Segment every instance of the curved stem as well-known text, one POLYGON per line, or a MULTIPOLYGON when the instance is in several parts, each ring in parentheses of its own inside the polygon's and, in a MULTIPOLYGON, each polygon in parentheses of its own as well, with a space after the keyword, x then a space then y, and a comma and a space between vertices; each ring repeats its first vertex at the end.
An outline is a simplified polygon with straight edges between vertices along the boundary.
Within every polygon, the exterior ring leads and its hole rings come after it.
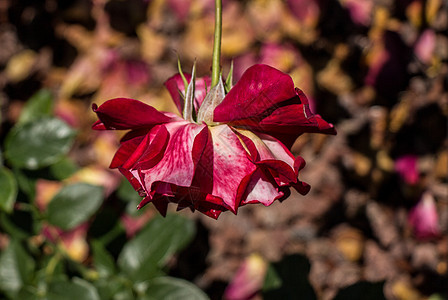
POLYGON ((62 258, 62 256, 59 250, 57 249, 56 248, 56 252, 52 257, 47 264, 47 265, 45 268, 46 281, 48 282, 51 281, 52 277, 57 265, 60 261, 62 258))
POLYGON ((213 49, 212 66, 212 77, 211 88, 217 85, 220 78, 220 72, 221 74, 220 65, 221 47, 222 25, 222 0, 215 0, 215 18, 214 41, 213 49))

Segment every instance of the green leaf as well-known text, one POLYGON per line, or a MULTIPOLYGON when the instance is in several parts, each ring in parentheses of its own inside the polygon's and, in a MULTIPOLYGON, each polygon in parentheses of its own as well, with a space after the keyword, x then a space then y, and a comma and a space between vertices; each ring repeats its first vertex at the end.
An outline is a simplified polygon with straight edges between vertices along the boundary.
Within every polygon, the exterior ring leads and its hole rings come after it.
POLYGON ((24 230, 23 229, 18 227, 6 214, 2 213, 0 213, 0 228, 11 236, 19 240, 24 240, 28 238, 29 238, 29 233, 28 233, 24 230))
POLYGON ((17 296, 17 299, 24 300, 33 300, 40 299, 38 295, 37 294, 38 290, 32 286, 26 286, 20 290, 17 296))
POLYGON ((272 265, 269 265, 265 278, 263 287, 263 291, 267 291, 279 288, 282 286, 282 281, 275 269, 272 265))
POLYGON ((44 116, 51 116, 53 109, 53 99, 52 95, 50 91, 45 89, 42 89, 33 95, 26 103, 22 111, 19 119, 18 124, 26 123, 40 118, 44 116))
MULTIPOLYGON (((124 179, 123 179, 119 186, 117 190, 117 196, 122 200, 126 202, 135 202, 139 203, 142 199, 129 182, 128 180, 124 179)), ((133 207, 136 208, 137 206, 133 207)))
POLYGON ((93 259, 94 265, 99 274, 100 277, 108 277, 114 274, 115 272, 115 263, 112 257, 107 251, 101 242, 95 240, 91 242, 91 244, 93 255, 93 259))
POLYGON ((262 290, 263 294, 263 299, 267 300, 274 299, 296 299, 313 300, 317 299, 316 295, 309 281, 308 277, 310 270, 310 264, 308 260, 305 256, 296 254, 297 255, 290 255, 285 257, 279 262, 274 263, 270 265, 271 270, 269 270, 267 274, 272 282, 267 282, 267 279, 262 290))
POLYGON ((0 209, 8 213, 11 213, 17 196, 18 190, 17 183, 11 171, 3 167, 0 170, 0 209))
POLYGON ((194 236, 195 232, 195 224, 190 220, 178 215, 172 214, 164 218, 160 216, 156 216, 134 239, 125 244, 122 251, 119 256, 118 263, 120 269, 130 276, 134 281, 143 281, 157 274, 158 269, 161 268, 174 253, 180 250, 188 244, 194 236))
POLYGON ((12 170, 15 178, 17 180, 18 186, 22 192, 26 194, 30 200, 35 198, 36 190, 36 183, 37 179, 33 176, 28 175, 26 170, 21 169, 17 168, 13 168, 12 170))
POLYGON ((67 157, 63 157, 63 158, 49 167, 50 171, 50 173, 56 178, 54 179, 63 180, 69 177, 75 173, 79 168, 71 159, 67 157))
POLYGON ((205 300, 209 299, 205 293, 197 287, 191 283, 182 279, 179 279, 171 277, 159 277, 149 281, 148 286, 143 296, 138 299, 141 300, 157 300, 161 299, 168 300, 174 300, 178 299, 187 300, 205 300))
POLYGON ((0 257, 0 290, 2 290, 11 293, 16 293, 27 283, 31 280, 35 265, 34 261, 23 248, 17 240, 11 240, 9 245, 0 257))
POLYGON ((114 276, 107 279, 101 278, 93 283, 97 289, 101 299, 125 300, 129 300, 134 299, 133 293, 132 286, 127 279, 118 276, 114 276))
POLYGON ((64 230, 70 229, 80 224, 90 218, 102 204, 103 198, 103 191, 102 187, 90 185, 85 183, 78 183, 66 186, 59 191, 50 202, 47 208, 48 216, 48 221, 52 224, 59 227, 64 230))
POLYGON ((88 282, 82 279, 74 277, 71 282, 67 281, 57 281, 53 282, 49 285, 47 297, 46 299, 51 300, 88 300, 100 300, 98 292, 94 286, 88 282))
POLYGON ((32 169, 36 169, 51 165, 59 160, 69 151, 72 144, 75 132, 64 122, 56 118, 47 118, 37 120, 15 127, 11 130, 6 138, 5 147, 5 156, 13 166, 20 168, 32 169))

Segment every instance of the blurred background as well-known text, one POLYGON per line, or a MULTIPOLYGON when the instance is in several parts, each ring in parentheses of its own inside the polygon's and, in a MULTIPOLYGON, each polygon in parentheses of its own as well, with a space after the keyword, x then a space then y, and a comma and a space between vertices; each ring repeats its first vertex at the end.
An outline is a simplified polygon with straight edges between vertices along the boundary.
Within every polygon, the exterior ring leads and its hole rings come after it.
POLYGON ((136 211, 140 197, 116 170, 107 169, 123 132, 92 132, 91 127, 96 118, 90 107, 116 97, 136 98, 160 110, 177 112, 162 82, 177 72, 177 57, 187 73, 196 59, 199 76, 210 75, 214 17, 214 0, 0 0, 0 299, 164 299, 171 296, 177 299, 297 299, 418 299, 448 299, 448 63, 448 3, 442 0, 223 0, 222 68, 225 77, 233 60, 235 83, 249 66, 263 62, 288 73, 310 99, 313 111, 337 127, 338 136, 302 135, 291 150, 308 162, 300 177, 313 187, 306 197, 294 193, 285 201, 268 207, 248 205, 240 209, 237 216, 226 212, 217 220, 185 210, 162 219, 151 205, 136 211))

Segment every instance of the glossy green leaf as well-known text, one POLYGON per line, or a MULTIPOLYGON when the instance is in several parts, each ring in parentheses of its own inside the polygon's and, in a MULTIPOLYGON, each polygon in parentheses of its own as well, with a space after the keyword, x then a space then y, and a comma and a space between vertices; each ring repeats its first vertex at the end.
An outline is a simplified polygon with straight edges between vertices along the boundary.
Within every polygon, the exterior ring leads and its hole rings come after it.
POLYGON ((135 299, 134 295, 131 289, 126 289, 124 286, 114 294, 112 299, 115 300, 124 300, 135 299))
POLYGON ((8 213, 12 212, 14 204, 16 200, 18 189, 17 183, 11 171, 1 166, 0 171, 0 209, 8 213))
POLYGON ((46 117, 13 128, 9 133, 6 139, 5 146, 5 156, 12 165, 19 168, 36 169, 51 165, 59 160, 69 151, 73 141, 74 135, 74 131, 64 122, 56 118, 50 118, 46 117))
POLYGON ((49 300, 82 300, 100 300, 98 292, 94 286, 90 283, 82 279, 78 278, 74 278, 71 282, 69 281, 58 281, 52 282, 49 286, 46 299, 49 300))
POLYGON ((197 287, 191 283, 182 279, 179 279, 171 277, 159 277, 149 281, 148 286, 145 292, 145 295, 139 298, 139 300, 157 300, 161 299, 170 300, 182 299, 183 300, 204 300, 209 299, 205 293, 197 287))
POLYGON ((31 286, 26 286, 20 290, 17 296, 17 299, 24 300, 34 300, 39 299, 38 295, 35 294, 37 294, 37 290, 35 287, 31 286))
POLYGON ((91 242, 91 247, 93 254, 93 262, 96 269, 100 277, 107 277, 113 275, 115 272, 115 263, 111 255, 107 251, 101 242, 95 240, 91 242))
POLYGON ((132 287, 126 279, 118 276, 114 276, 110 278, 101 278, 95 281, 94 284, 99 294, 101 299, 122 300, 134 299, 132 287))
POLYGON ((12 170, 15 178, 18 184, 19 189, 25 194, 27 195, 29 199, 33 199, 35 198, 36 190, 36 181, 37 179, 33 176, 29 176, 29 175, 26 170, 17 168, 13 168, 12 170))
POLYGON ((35 264, 34 261, 23 248, 17 240, 11 240, 9 246, 3 252, 0 257, 0 290, 2 290, 11 293, 17 293, 26 283, 30 281, 33 273, 35 264))
POLYGON ((164 218, 160 216, 155 217, 135 238, 127 243, 120 254, 118 260, 118 264, 120 269, 137 281, 142 281, 157 274, 157 270, 165 264, 168 258, 188 244, 194 236, 195 232, 195 224, 190 220, 178 215, 172 214, 164 218))
POLYGON ((49 90, 43 89, 33 95, 26 103, 21 113, 18 123, 21 124, 35 120, 40 118, 44 116, 51 116, 53 109, 53 98, 52 94, 49 90))
POLYGON ((58 161, 50 166, 49 168, 50 172, 55 178, 59 180, 63 180, 69 177, 79 170, 79 168, 71 159, 67 157, 64 157, 58 161))
POLYGON ((103 200, 103 191, 102 187, 90 185, 85 183, 78 183, 66 186, 59 191, 50 202, 47 208, 48 217, 48 221, 52 224, 66 230, 70 229, 89 219, 101 205, 103 200))

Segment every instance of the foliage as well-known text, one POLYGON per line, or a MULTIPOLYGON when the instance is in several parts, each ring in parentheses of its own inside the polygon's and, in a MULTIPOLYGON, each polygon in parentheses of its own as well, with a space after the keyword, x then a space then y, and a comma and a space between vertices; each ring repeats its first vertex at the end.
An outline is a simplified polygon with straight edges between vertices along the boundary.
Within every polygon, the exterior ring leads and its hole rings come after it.
MULTIPOLYGON (((213 0, 70 0, 66 1, 6 1, 0 10, 0 290, 0 299, 56 299, 67 296, 88 299, 144 299, 155 296, 169 298, 165 290, 198 290, 185 281, 198 282, 212 299, 221 299, 229 283, 235 283, 234 290, 247 292, 247 284, 255 290, 251 268, 244 268, 247 255, 258 254, 267 266, 272 259, 262 292, 265 297, 301 293, 302 298, 382 298, 382 291, 387 298, 447 300, 448 178, 447 102, 448 42, 447 38, 448 2, 439 0, 387 1, 326 0, 223 0, 223 33, 221 67, 227 93, 252 64, 267 64, 290 75, 295 83, 309 98, 309 108, 339 129, 336 139, 304 134, 290 149, 294 155, 301 154, 308 161, 301 178, 314 186, 305 198, 291 192, 287 202, 269 207, 242 207, 237 217, 230 214, 204 223, 187 249, 178 254, 187 243, 186 233, 174 248, 162 244, 174 242, 168 236, 152 247, 152 228, 162 228, 165 236, 173 233, 167 224, 185 224, 179 231, 190 230, 191 222, 168 214, 169 223, 154 217, 155 211, 150 205, 141 210, 135 209, 142 198, 121 175, 108 169, 123 134, 91 131, 91 125, 97 119, 90 106, 117 97, 139 99, 160 111, 177 113, 163 82, 176 73, 178 58, 186 72, 196 63, 197 79, 210 73, 213 33, 213 0), (154 260, 144 253, 136 261, 126 255, 141 252, 142 247, 154 255, 154 260), (77 201, 89 203, 84 210, 76 206, 77 201), (235 276, 238 266, 243 266, 243 277, 235 276), (59 205, 72 207, 62 212, 59 205), (71 210, 79 213, 71 220, 71 210)), ((211 82, 197 82, 196 93, 203 89, 210 90, 211 82)))
MULTIPOLYGON (((128 185, 123 184, 116 194, 106 195, 104 187, 89 181, 89 176, 79 176, 79 167, 67 155, 73 144, 76 132, 62 120, 54 116, 51 109, 52 97, 48 91, 41 90, 28 101, 15 127, 9 132, 5 142, 5 166, 0 168, 0 225, 2 229, 2 252, 0 256, 0 297, 11 299, 85 299, 89 300, 110 299, 147 299, 174 298, 181 294, 190 299, 206 299, 205 294, 194 285, 186 281, 167 276, 167 264, 174 255, 187 246, 195 234, 195 225, 193 221, 178 215, 169 215, 165 218, 155 216, 125 242, 117 247, 113 240, 126 233, 126 226, 116 218, 109 220, 116 225, 106 229, 97 223, 103 217, 105 201, 117 201, 122 207, 133 200, 134 190, 130 196, 128 185)), ((140 218, 145 212, 133 213, 140 218)))

